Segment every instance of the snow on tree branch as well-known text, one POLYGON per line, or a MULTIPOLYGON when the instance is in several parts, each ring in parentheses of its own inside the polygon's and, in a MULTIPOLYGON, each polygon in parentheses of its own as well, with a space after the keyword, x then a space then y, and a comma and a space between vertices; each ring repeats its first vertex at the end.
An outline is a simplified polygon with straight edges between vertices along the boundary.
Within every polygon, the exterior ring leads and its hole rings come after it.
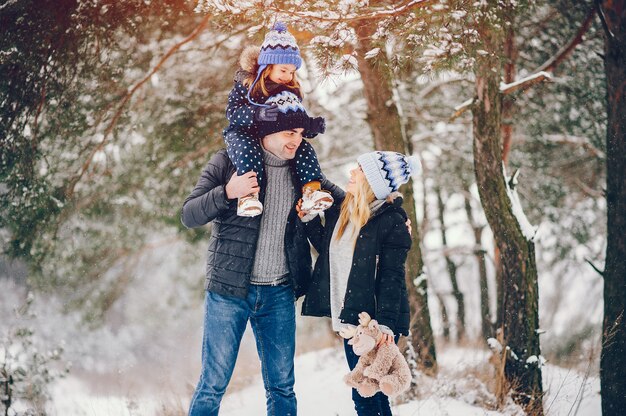
MULTIPOLYGON (((559 51, 536 70, 534 74, 523 79, 510 84, 501 84, 500 91, 506 94, 512 93, 520 89, 526 89, 534 85, 547 79, 551 79, 550 73, 563 61, 564 61, 575 48, 579 44, 583 41, 583 36, 588 30, 597 10, 603 23, 604 23, 602 11, 599 7, 591 7, 586 16, 579 29, 569 42, 562 47, 559 51)), ((455 107, 455 111, 451 118, 453 120, 458 117, 473 104, 473 98, 455 107)), ((608 28, 605 27, 609 34, 608 28)))
POLYGON ((282 13, 300 19, 311 19, 326 22, 354 22, 368 20, 378 20, 390 17, 398 16, 410 11, 415 8, 427 6, 435 2, 432 0, 408 0, 403 3, 395 7, 380 9, 365 14, 351 13, 343 15, 339 13, 326 10, 316 12, 312 11, 304 11, 286 10, 276 7, 270 7, 267 9, 278 13, 282 13))
MULTIPOLYGON (((550 73, 544 71, 540 71, 524 78, 508 84, 501 83, 499 89, 502 94, 507 95, 511 94, 520 90, 524 90, 544 81, 553 79, 550 73)), ((474 102, 474 98, 471 98, 453 108, 455 111, 451 117, 453 121, 471 107, 474 102)))
POLYGON ((515 92, 521 89, 526 89, 545 80, 552 80, 552 75, 547 72, 542 71, 508 84, 502 82, 499 89, 502 94, 507 95, 515 92))

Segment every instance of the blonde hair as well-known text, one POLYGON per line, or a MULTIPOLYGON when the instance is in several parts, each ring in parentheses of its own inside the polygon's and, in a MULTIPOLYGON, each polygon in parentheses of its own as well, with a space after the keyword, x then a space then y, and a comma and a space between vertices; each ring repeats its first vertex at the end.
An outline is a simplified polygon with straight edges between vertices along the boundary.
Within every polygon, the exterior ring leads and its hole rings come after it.
MULTIPOLYGON (((255 83, 250 92, 250 97, 257 97, 262 95, 263 97, 267 98, 271 95, 266 86, 266 81, 269 77, 271 71, 273 67, 273 64, 270 64, 263 70, 258 82, 255 83)), ((296 90, 295 89, 299 90, 299 98, 302 99, 303 98, 303 94, 296 76, 294 72, 292 80, 288 83, 284 85, 290 89, 296 90)), ((248 89, 253 82, 256 76, 245 78, 243 83, 248 89)))
POLYGON ((339 240, 343 235, 350 222, 354 227, 354 232, 358 232, 367 222, 370 218, 371 214, 370 203, 376 199, 375 195, 367 180, 364 179, 356 184, 355 194, 347 193, 345 198, 341 206, 338 222, 339 227, 337 232, 336 239, 339 240))

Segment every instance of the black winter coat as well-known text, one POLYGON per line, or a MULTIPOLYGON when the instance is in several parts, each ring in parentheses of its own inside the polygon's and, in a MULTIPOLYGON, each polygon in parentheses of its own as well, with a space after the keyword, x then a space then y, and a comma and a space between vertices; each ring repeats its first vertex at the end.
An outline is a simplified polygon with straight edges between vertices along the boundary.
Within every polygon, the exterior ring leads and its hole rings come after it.
MULTIPOLYGON (((212 221, 212 226, 208 249, 205 289, 223 295, 243 298, 247 296, 259 232, 261 215, 254 217, 237 216, 237 199, 229 200, 226 195, 225 186, 236 170, 224 148, 213 155, 205 167, 194 189, 183 203, 181 222, 188 228, 200 227, 212 221)), ((295 205, 300 196, 300 188, 296 186, 297 197, 292 203, 293 208, 289 214, 285 234, 285 253, 289 270, 290 279, 296 298, 304 294, 310 282, 312 267, 310 248, 303 224, 297 217, 295 205)), ((334 197, 342 198, 343 191, 330 182, 324 179, 322 183, 323 188, 332 192, 334 197)), ((264 199, 265 189, 261 187, 260 200, 264 199)), ((297 181, 292 169, 292 177, 295 185, 297 181)))
MULTIPOLYGON (((356 243, 342 310, 339 318, 343 322, 358 325, 358 314, 364 311, 381 324, 387 326, 396 334, 408 335, 410 313, 405 281, 405 263, 411 244, 411 239, 405 224, 407 216, 405 211, 401 208, 402 198, 398 196, 392 203, 388 202, 379 208, 360 231, 356 243)), ((336 200, 336 204, 327 210, 325 216, 325 225, 317 218, 306 224, 311 241, 319 253, 313 274, 313 280, 305 297, 302 309, 302 315, 331 317, 329 248, 333 232, 339 216, 340 202, 336 200)))

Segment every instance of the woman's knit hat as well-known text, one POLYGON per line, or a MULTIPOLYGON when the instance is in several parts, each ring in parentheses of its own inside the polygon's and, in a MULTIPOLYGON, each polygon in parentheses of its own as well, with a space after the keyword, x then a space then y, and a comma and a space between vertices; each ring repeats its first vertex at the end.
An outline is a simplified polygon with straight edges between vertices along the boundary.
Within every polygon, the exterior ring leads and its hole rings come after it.
POLYGON ((257 123, 259 135, 261 137, 278 132, 298 128, 304 128, 304 134, 311 136, 325 132, 325 120, 321 117, 313 118, 309 116, 299 98, 291 92, 287 91, 283 91, 266 99, 266 104, 270 106, 275 105, 278 110, 277 121, 266 121, 257 123))
POLYGON ((249 89, 248 95, 248 99, 252 104, 262 106, 268 106, 253 102, 250 96, 250 92, 260 77, 262 72, 268 65, 291 64, 295 66, 296 70, 300 68, 302 63, 299 48, 293 35, 287 31, 287 26, 282 22, 276 22, 270 31, 266 35, 257 60, 259 66, 256 77, 249 89))
POLYGON ((356 159, 361 167, 369 184, 373 191, 377 199, 381 200, 386 198, 391 193, 397 191, 400 185, 408 182, 411 176, 417 175, 421 170, 421 165, 419 159, 415 156, 406 156, 400 153, 388 151, 376 151, 363 154, 356 159))

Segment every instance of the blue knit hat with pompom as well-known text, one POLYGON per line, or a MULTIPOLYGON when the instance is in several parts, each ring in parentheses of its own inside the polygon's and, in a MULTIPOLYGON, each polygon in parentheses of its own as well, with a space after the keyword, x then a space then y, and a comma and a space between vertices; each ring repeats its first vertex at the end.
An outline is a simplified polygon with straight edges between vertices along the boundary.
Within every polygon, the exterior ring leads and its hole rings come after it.
POLYGON ((291 64, 295 66, 297 71, 302 65, 302 60, 299 48, 293 35, 287 31, 287 26, 282 22, 276 22, 272 28, 266 35, 257 60, 259 66, 255 80, 251 85, 248 92, 248 99, 250 103, 267 108, 267 105, 256 103, 251 99, 250 94, 254 86, 259 79, 263 71, 268 65, 291 64))
POLYGON ((302 61, 300 54, 299 48, 293 35, 287 31, 287 26, 282 22, 276 22, 270 31, 266 34, 258 59, 258 64, 262 66, 272 64, 293 64, 298 69, 301 67, 302 61))

